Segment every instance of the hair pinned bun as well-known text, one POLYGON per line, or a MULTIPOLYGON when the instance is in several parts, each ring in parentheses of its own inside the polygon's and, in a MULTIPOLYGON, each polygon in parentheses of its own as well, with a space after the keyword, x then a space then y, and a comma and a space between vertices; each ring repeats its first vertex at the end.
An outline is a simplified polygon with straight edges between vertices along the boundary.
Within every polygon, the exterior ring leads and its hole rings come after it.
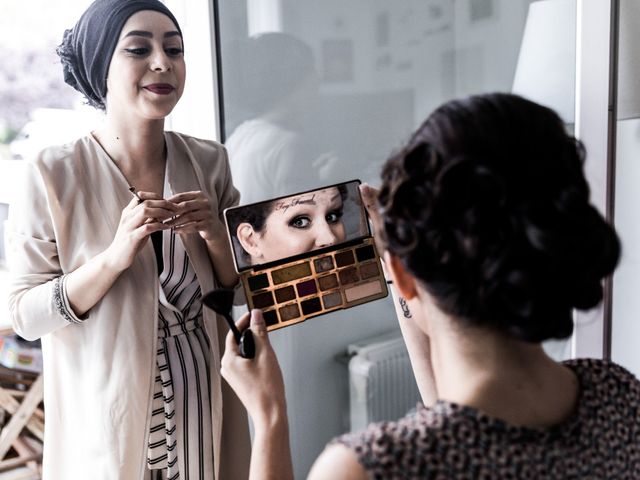
POLYGON ((436 110, 418 130, 405 148, 388 160, 382 175, 383 183, 379 198, 384 224, 383 236, 387 246, 422 283, 444 312, 467 324, 495 329, 521 340, 534 342, 570 336, 573 329, 572 309, 591 309, 602 300, 602 279, 613 271, 619 257, 619 242, 615 231, 589 202, 589 189, 582 170, 584 150, 579 142, 566 134, 560 118, 551 110, 514 95, 490 94, 448 103, 436 110))

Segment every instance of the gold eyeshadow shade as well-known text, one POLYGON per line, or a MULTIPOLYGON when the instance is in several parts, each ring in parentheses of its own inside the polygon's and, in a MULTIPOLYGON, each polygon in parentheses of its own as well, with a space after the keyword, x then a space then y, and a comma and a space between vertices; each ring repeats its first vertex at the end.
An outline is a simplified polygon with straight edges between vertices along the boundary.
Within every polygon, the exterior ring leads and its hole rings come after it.
POLYGON ((291 304, 283 307, 279 309, 280 318, 283 322, 291 320, 300 317, 300 312, 299 308, 297 304, 291 304))
POLYGON ((335 288, 339 285, 336 274, 332 274, 328 275, 318 278, 318 283, 321 290, 324 291, 329 290, 335 288))
POLYGON ((273 283, 277 285, 288 282, 307 276, 311 275, 311 268, 308 262, 301 263, 291 266, 278 269, 271 272, 273 283))

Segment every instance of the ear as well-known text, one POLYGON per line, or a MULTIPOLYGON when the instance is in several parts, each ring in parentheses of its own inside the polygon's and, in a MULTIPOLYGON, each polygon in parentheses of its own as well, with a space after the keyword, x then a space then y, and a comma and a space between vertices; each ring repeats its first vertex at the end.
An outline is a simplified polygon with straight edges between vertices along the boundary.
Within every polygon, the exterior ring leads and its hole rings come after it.
POLYGON ((412 274, 408 272, 398 257, 394 256, 388 250, 384 252, 384 260, 394 285, 399 295, 408 300, 415 298, 418 294, 417 290, 416 279, 412 274))
POLYGON ((242 247, 250 256, 258 258, 262 256, 262 253, 259 247, 257 242, 258 238, 258 234, 254 231, 253 226, 249 223, 244 222, 240 224, 237 229, 236 235, 242 247))

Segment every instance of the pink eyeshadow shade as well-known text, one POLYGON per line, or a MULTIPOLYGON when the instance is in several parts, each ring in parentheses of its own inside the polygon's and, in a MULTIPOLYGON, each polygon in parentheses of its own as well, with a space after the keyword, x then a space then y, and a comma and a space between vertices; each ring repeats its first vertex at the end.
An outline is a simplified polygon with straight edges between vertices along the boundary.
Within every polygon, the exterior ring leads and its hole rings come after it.
POLYGON ((344 290, 345 296, 347 302, 352 302, 372 296, 378 294, 382 293, 382 286, 379 280, 376 280, 366 283, 361 284, 344 290))

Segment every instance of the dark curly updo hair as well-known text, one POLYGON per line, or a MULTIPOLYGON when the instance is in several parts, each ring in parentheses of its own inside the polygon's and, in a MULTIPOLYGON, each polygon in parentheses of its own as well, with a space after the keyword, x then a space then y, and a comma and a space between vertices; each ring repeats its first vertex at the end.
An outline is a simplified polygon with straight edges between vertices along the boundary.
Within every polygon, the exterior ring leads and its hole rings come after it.
POLYGON ((511 94, 487 94, 449 102, 437 109, 415 132, 406 146, 387 161, 382 174, 383 185, 378 199, 384 222, 382 237, 387 247, 421 283, 432 296, 442 311, 469 325, 491 328, 523 341, 534 342, 570 336, 573 330, 572 309, 588 309, 597 305, 603 297, 602 279, 614 270, 620 254, 619 240, 614 230, 589 202, 589 188, 583 172, 585 153, 581 142, 566 134, 561 118, 550 109, 511 94))

